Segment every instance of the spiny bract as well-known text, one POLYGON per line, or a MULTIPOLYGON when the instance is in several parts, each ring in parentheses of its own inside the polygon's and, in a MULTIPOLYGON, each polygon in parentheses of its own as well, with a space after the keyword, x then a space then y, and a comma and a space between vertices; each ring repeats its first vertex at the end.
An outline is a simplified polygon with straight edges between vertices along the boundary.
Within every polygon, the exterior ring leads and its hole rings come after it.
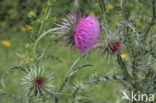
POLYGON ((74 12, 70 14, 65 18, 61 20, 63 21, 59 24, 56 25, 59 26, 55 29, 58 30, 55 32, 63 36, 68 42, 68 43, 72 45, 76 48, 81 52, 85 52, 87 51, 95 45, 98 38, 100 34, 100 26, 97 18, 92 16, 89 16, 85 17, 80 14, 82 13, 76 13, 74 12))

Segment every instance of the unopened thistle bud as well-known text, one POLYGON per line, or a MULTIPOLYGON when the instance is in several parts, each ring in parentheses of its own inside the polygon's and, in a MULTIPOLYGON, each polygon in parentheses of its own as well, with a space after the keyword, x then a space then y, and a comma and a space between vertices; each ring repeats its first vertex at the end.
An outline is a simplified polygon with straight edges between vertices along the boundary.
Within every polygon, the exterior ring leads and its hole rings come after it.
POLYGON ((108 47, 107 47, 110 52, 116 55, 119 55, 121 51, 121 42, 119 41, 113 41, 109 43, 108 42, 108 47))

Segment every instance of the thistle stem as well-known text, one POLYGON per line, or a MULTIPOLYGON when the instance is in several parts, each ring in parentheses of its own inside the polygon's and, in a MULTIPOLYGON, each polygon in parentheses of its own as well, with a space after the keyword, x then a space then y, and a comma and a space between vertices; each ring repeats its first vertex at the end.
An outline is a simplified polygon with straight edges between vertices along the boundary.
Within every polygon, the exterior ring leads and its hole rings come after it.
POLYGON ((121 67, 121 68, 128 78, 131 79, 131 77, 128 72, 125 64, 122 60, 121 56, 119 55, 117 55, 117 60, 121 67))
POLYGON ((82 54, 74 61, 74 62, 70 67, 66 75, 62 85, 61 84, 61 89, 60 87, 59 91, 62 91, 67 81, 68 81, 69 75, 72 71, 73 69, 76 65, 81 59, 81 58, 85 56, 82 54))
POLYGON ((127 77, 127 81, 131 84, 132 88, 135 89, 137 88, 135 84, 132 83, 134 82, 130 81, 133 79, 130 74, 129 74, 127 70, 126 65, 123 61, 120 55, 117 55, 117 61, 121 68, 123 72, 127 77))
POLYGON ((77 88, 74 92, 73 94, 72 103, 76 102, 75 101, 75 99, 80 88, 77 88))
POLYGON ((39 42, 39 41, 50 33, 56 31, 56 29, 51 29, 47 31, 40 35, 36 41, 35 42, 33 50, 33 54, 37 53, 36 52, 36 49, 39 42))
POLYGON ((46 22, 50 16, 50 15, 52 11, 52 6, 51 8, 52 0, 48 0, 48 2, 47 6, 48 4, 47 11, 43 16, 42 18, 44 22, 42 22, 40 26, 37 34, 39 34, 37 36, 42 32, 44 28, 42 27, 44 27, 46 22))
MULTIPOLYGON (((76 65, 81 59, 82 58, 86 55, 85 54, 81 54, 73 63, 70 67, 68 71, 65 76, 65 78, 59 90, 60 93, 64 88, 69 79, 69 75, 72 71, 73 69, 76 65)), ((58 98, 55 98, 55 103, 58 103, 58 98)))
POLYGON ((26 101, 26 103, 31 103, 31 98, 29 96, 26 101))

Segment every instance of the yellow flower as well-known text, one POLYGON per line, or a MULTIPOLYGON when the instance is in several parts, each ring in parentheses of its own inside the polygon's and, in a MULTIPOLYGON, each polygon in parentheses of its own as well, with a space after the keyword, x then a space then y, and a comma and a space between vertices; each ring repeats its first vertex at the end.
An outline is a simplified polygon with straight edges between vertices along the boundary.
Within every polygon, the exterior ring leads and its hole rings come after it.
POLYGON ((28 25, 26 26, 27 30, 30 30, 34 28, 30 25, 28 25))
POLYGON ((26 61, 32 61, 34 59, 30 57, 26 54, 21 54, 20 56, 26 61))
POLYGON ((3 41, 0 41, 1 44, 7 47, 11 46, 11 42, 10 42, 6 40, 1 40, 3 41))
POLYGON ((30 25, 26 25, 26 26, 21 28, 22 31, 26 31, 31 30, 34 28, 30 25))
POLYGON ((155 25, 151 27, 153 28, 151 29, 156 30, 156 25, 155 25))
POLYGON ((120 54, 121 58, 125 59, 128 58, 128 55, 124 53, 122 53, 120 54))
POLYGON ((114 9, 114 6, 111 4, 109 4, 105 7, 108 9, 114 9))

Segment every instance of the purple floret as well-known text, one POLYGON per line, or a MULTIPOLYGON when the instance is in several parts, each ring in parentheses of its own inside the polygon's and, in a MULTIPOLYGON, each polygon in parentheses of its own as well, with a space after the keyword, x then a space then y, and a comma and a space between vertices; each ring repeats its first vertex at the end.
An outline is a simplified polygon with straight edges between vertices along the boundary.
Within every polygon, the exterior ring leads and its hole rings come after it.
POLYGON ((82 52, 86 52, 87 51, 95 45, 98 38, 100 34, 100 28, 97 18, 90 16, 80 19, 75 27, 75 30, 73 36, 74 34, 74 46, 79 50, 82 52))

